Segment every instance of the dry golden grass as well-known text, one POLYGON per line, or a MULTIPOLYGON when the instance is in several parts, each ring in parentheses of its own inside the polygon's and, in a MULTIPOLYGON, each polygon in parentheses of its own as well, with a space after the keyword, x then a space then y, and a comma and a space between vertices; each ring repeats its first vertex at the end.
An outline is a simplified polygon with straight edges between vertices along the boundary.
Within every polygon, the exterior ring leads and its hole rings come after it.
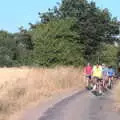
POLYGON ((9 120, 8 118, 16 112, 21 110, 25 108, 27 106, 32 103, 36 103, 42 99, 46 99, 52 96, 53 96, 61 91, 71 88, 82 88, 84 85, 83 77, 79 68, 69 67, 57 67, 53 69, 41 68, 28 68, 24 67, 22 68, 1 68, 0 71, 0 120, 9 120))
POLYGON ((119 81, 116 85, 116 86, 113 91, 113 95, 115 102, 116 110, 120 110, 120 83, 119 81))

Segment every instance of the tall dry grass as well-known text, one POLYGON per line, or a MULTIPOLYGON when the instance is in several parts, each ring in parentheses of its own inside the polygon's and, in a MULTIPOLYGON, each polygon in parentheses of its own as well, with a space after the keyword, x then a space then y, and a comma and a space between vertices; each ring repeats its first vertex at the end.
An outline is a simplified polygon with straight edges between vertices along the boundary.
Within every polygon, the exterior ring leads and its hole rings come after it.
POLYGON ((116 110, 120 110, 120 82, 118 82, 115 87, 113 91, 113 95, 115 102, 116 110))
POLYGON ((9 120, 9 117, 14 114, 16 114, 14 113, 21 110, 25 107, 31 103, 36 103, 36 102, 41 100, 42 99, 46 99, 50 97, 55 95, 55 94, 67 89, 72 88, 82 88, 84 85, 83 77, 79 68, 69 67, 57 67, 53 69, 41 68, 1 68, 0 71, 0 120, 9 120))

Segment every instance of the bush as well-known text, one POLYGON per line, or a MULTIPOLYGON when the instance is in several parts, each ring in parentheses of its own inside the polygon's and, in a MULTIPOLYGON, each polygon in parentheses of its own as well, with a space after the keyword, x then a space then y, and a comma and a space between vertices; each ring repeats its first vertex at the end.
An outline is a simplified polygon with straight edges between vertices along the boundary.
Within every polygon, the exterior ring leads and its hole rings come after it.
POLYGON ((103 56, 99 58, 102 58, 99 60, 103 63, 105 63, 109 65, 116 66, 117 65, 118 57, 118 51, 119 49, 113 45, 109 44, 103 44, 103 47, 101 47, 102 49, 100 55, 103 56))
POLYGON ((67 20, 62 20, 52 21, 46 24, 42 24, 38 25, 36 29, 33 32, 34 51, 33 53, 34 55, 34 63, 41 66, 54 66, 58 64, 67 65, 73 65, 77 66, 83 64, 83 58, 81 50, 82 48, 80 44, 79 44, 77 40, 78 40, 79 36, 75 31, 73 31, 72 27, 74 27, 74 21, 76 20, 69 19, 65 19, 67 20))

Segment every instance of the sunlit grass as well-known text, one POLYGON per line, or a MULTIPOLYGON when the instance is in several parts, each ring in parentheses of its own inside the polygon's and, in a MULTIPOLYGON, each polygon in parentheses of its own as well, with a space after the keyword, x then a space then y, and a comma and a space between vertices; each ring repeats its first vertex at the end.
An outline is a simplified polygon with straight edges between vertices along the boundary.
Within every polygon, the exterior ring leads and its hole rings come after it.
POLYGON ((119 81, 116 85, 116 86, 113 91, 114 100, 115 100, 116 109, 119 110, 120 110, 120 83, 119 81))
POLYGON ((46 99, 52 96, 53 96, 61 91, 71 88, 81 88, 84 86, 84 82, 83 77, 79 68, 69 67, 57 67, 52 69, 44 68, 28 68, 25 67, 21 68, 1 68, 0 71, 1 71, 0 76, 0 120, 8 120, 9 116, 13 115, 14 114, 18 111, 18 112, 22 109, 23 109, 31 103, 36 103, 37 101, 41 101, 41 99, 46 99))

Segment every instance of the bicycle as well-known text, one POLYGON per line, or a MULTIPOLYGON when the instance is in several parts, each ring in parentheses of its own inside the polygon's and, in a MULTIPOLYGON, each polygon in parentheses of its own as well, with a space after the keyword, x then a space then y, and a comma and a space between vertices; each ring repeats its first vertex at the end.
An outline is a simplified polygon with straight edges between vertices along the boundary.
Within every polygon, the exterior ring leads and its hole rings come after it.
POLYGON ((86 76, 87 80, 87 84, 86 88, 89 90, 93 89, 92 88, 92 80, 91 75, 87 75, 89 76, 86 76))
POLYGON ((92 78, 94 79, 94 83, 92 93, 93 93, 97 96, 102 95, 103 89, 102 91, 103 86, 102 79, 97 77, 92 78))
POLYGON ((113 85, 113 76, 109 76, 108 79, 108 88, 111 89, 112 89, 113 85))

